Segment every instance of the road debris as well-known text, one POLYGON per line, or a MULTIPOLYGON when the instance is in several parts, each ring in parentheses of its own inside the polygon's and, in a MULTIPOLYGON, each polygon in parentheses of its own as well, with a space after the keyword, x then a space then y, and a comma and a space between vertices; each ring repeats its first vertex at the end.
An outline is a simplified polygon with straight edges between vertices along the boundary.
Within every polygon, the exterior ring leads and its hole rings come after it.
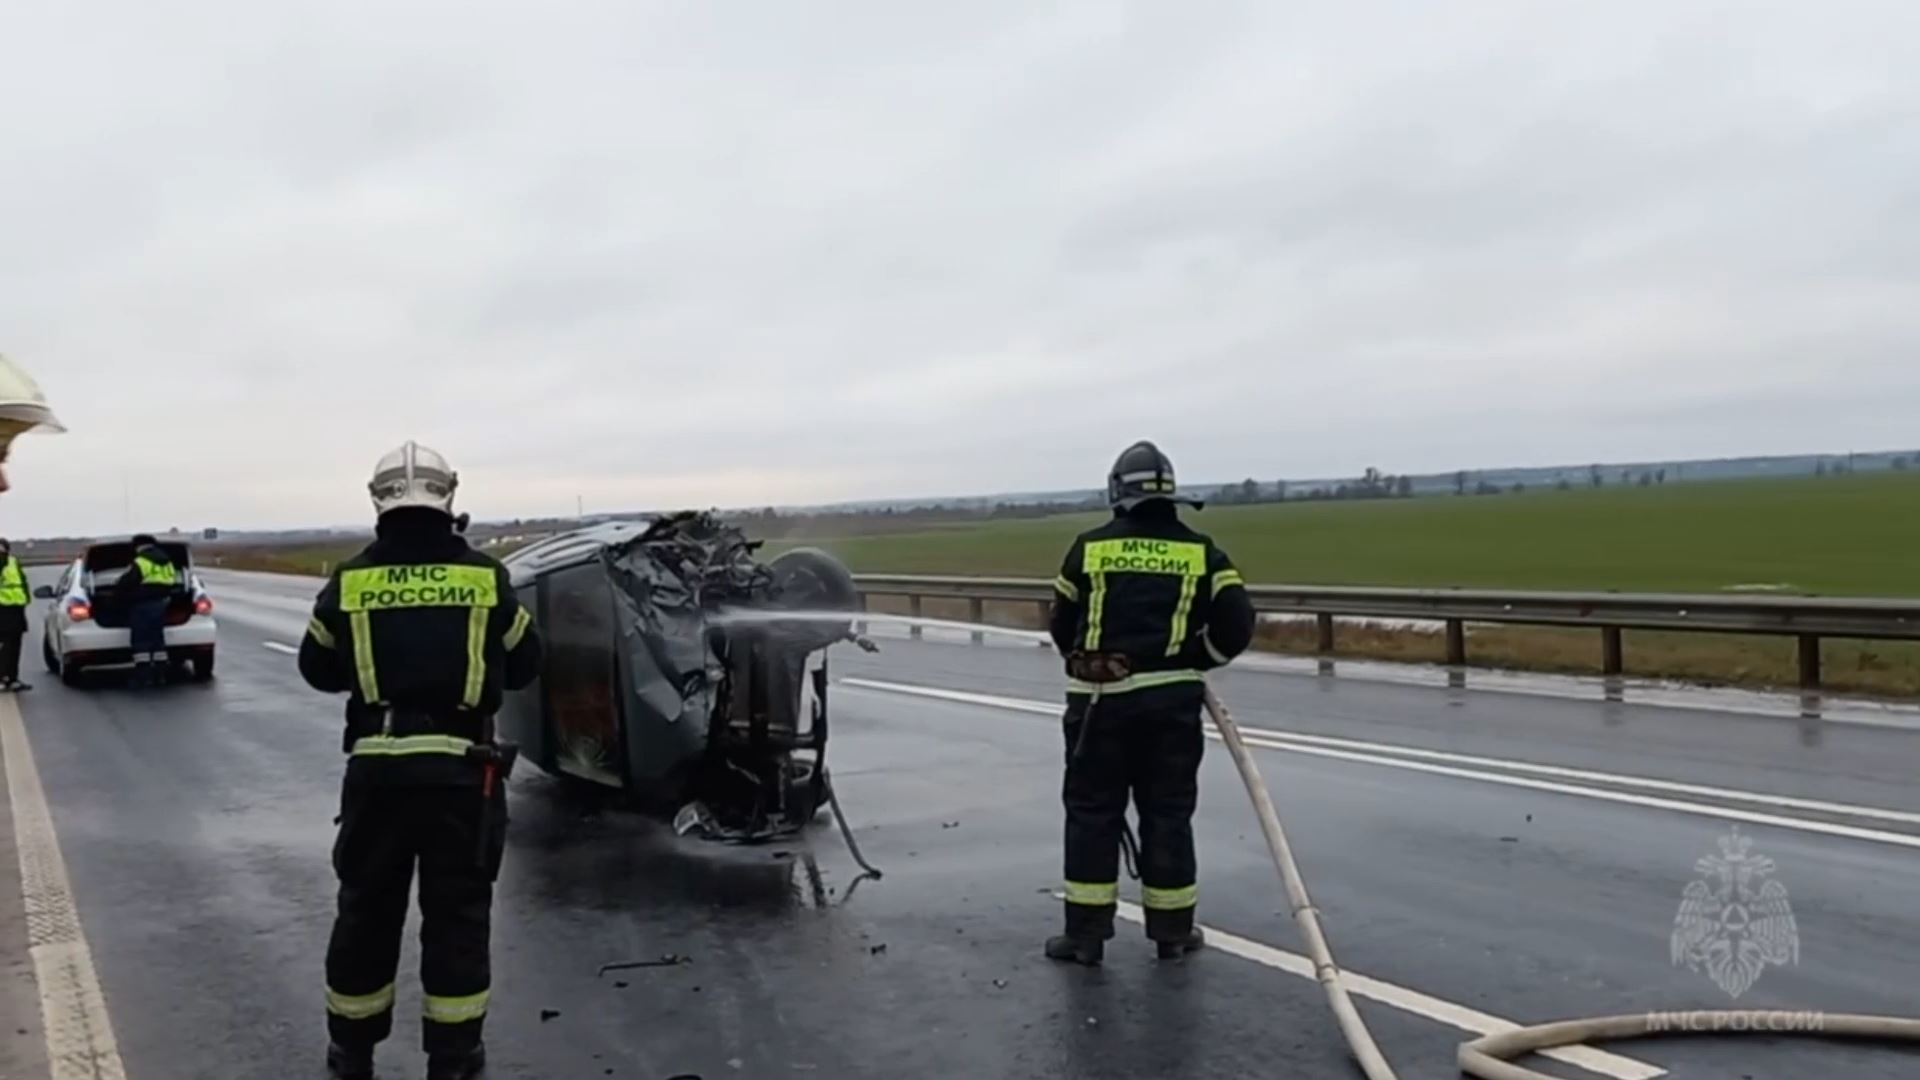
POLYGON ((693 964, 692 958, 676 954, 666 954, 656 960, 641 961, 606 964, 600 968, 598 974, 603 977, 608 972, 686 966, 693 964))

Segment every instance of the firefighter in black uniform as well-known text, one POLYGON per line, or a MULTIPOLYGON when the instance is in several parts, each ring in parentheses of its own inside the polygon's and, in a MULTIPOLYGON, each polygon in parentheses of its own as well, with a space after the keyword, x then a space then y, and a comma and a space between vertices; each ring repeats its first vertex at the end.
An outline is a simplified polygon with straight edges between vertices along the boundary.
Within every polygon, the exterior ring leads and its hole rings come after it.
POLYGON ((1203 946, 1195 921, 1197 869, 1192 829, 1203 749, 1204 672, 1228 663, 1251 644, 1255 616, 1240 573, 1214 541, 1181 523, 1177 506, 1201 504, 1178 493, 1172 463, 1153 443, 1142 441, 1122 452, 1108 479, 1113 520, 1076 538, 1056 579, 1050 630, 1070 677, 1065 722, 1065 933, 1046 942, 1047 957, 1096 966, 1113 934, 1129 797, 1139 813, 1139 862, 1146 932, 1162 959, 1176 959, 1203 946))
POLYGON ((439 454, 410 442, 381 461, 370 486, 379 518, 376 541, 339 567, 319 595, 299 659, 302 675, 318 691, 349 694, 343 747, 349 754, 333 861, 340 881, 338 911, 326 960, 329 1069, 348 1080, 371 1078, 374 1047, 391 1034, 397 970, 412 880, 418 867, 424 1028, 429 1080, 464 1080, 484 1068, 483 1026, 490 999, 490 910, 508 825, 504 783, 513 763, 513 748, 495 744, 492 720, 506 690, 526 687, 538 674, 541 648, 528 610, 518 603, 503 565, 466 544, 451 509, 458 477, 439 454))

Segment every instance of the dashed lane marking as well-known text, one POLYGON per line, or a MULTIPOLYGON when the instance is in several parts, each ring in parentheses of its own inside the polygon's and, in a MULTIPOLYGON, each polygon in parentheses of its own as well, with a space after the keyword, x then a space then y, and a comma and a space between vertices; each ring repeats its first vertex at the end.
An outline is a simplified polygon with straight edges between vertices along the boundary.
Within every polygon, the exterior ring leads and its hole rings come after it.
POLYGON ((52 1080, 124 1080, 125 1072, 96 972, 72 896, 71 886, 17 701, 0 696, 0 744, 11 801, 27 919, 28 943, 40 995, 52 1080))
POLYGON ((298 648, 275 641, 265 641, 261 644, 268 649, 280 653, 293 656, 297 656, 300 653, 298 648))

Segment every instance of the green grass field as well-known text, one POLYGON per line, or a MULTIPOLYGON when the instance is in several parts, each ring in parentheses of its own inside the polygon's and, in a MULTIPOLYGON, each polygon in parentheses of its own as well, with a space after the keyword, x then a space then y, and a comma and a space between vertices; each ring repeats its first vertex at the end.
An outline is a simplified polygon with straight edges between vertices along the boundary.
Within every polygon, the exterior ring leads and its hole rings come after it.
MULTIPOLYGON (((1714 592, 1741 585, 1783 585, 1793 592, 1838 595, 1920 596, 1920 472, 1862 476, 1746 481, 1379 501, 1222 506, 1187 514, 1190 524, 1215 536, 1252 581, 1270 583, 1714 592)), ((1102 514, 951 524, 909 532, 781 538, 773 548, 810 543, 834 552, 860 572, 1052 576, 1072 535, 1102 520, 1102 514)))

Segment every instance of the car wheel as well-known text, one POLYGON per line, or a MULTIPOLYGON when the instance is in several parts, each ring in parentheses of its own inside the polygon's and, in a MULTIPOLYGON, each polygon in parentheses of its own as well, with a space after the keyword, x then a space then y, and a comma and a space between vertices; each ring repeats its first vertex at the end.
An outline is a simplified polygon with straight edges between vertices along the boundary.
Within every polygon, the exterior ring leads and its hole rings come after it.
POLYGON ((43 660, 47 671, 51 674, 57 675, 61 674, 61 667, 60 659, 54 651, 49 638, 43 635, 43 660))
POLYGON ((63 684, 71 688, 79 688, 82 684, 82 670, 76 665, 70 662, 63 665, 60 675, 63 684))
POLYGON ((213 678, 215 667, 215 656, 210 652, 205 654, 196 656, 191 659, 193 678, 196 682, 207 682, 213 678))

